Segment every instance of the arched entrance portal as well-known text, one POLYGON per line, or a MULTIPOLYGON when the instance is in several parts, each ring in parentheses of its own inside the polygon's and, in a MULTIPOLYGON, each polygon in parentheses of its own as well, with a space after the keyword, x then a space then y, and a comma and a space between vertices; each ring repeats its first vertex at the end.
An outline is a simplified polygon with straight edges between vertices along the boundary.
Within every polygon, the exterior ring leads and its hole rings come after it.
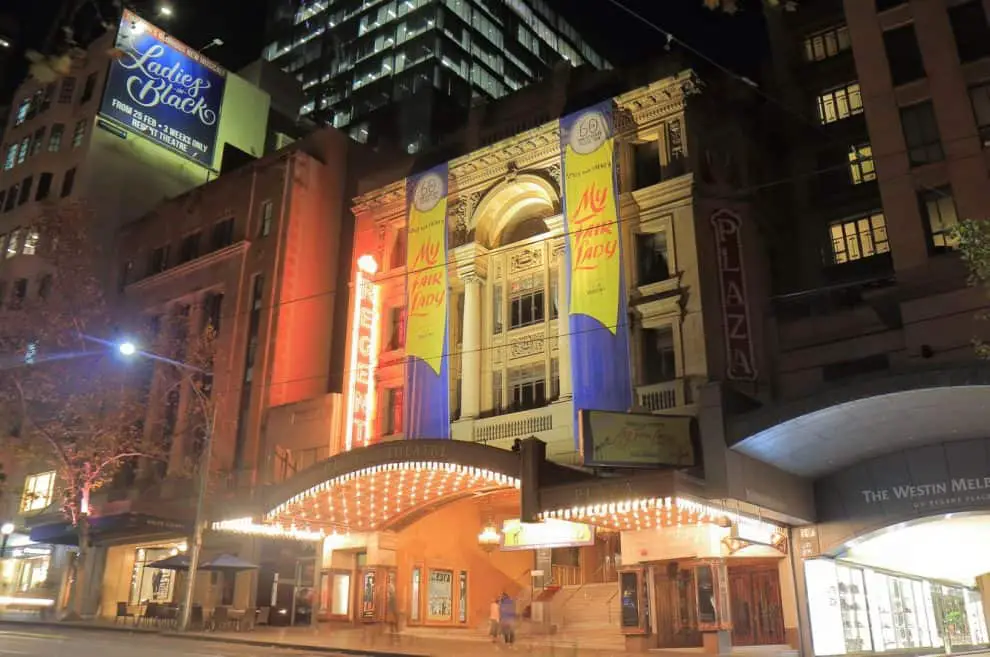
POLYGON ((313 572, 320 619, 353 623, 389 621, 399 617, 409 626, 472 627, 486 618, 490 601, 500 592, 518 593, 528 581, 532 560, 531 554, 502 552, 484 543, 482 536, 497 530, 506 519, 519 517, 519 454, 475 444, 441 440, 420 440, 380 444, 343 453, 310 468, 270 492, 263 524, 323 537, 313 572))

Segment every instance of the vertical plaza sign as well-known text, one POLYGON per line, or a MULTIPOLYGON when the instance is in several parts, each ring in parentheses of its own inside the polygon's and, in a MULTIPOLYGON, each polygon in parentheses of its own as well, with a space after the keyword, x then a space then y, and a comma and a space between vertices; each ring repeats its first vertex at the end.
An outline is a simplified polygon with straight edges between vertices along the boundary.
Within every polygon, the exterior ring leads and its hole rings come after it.
POLYGON ((126 9, 121 18, 100 111, 101 117, 207 167, 213 166, 226 78, 225 69, 126 9))
POLYGON ((722 303, 722 310, 726 343, 726 373, 729 380, 756 381, 758 376, 755 361, 748 306, 741 231, 743 220, 735 213, 722 209, 712 214, 711 221, 715 237, 722 303))

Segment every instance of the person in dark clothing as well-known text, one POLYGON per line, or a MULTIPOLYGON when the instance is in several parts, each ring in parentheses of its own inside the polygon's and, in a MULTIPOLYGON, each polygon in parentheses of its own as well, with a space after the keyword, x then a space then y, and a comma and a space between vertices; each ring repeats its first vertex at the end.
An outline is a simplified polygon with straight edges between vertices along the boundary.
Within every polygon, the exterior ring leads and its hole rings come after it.
POLYGON ((500 626, 504 642, 508 645, 514 644, 515 638, 515 629, 516 613, 515 602, 505 593, 503 593, 500 600, 499 606, 500 626))

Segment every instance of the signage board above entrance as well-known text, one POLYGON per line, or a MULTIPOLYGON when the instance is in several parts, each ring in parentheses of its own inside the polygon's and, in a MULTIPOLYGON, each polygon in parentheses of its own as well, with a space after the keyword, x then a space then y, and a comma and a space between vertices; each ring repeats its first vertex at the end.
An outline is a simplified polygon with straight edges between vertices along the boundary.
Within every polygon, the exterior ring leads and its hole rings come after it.
POLYGON ((697 464, 692 417, 581 410, 579 414, 580 425, 579 430, 584 464, 589 466, 639 468, 653 468, 662 466, 693 467, 697 464))
POLYGON ((111 61, 99 114, 131 132, 147 138, 206 167, 213 167, 227 72, 218 65, 126 9, 121 18, 113 52, 117 57, 111 61))
POLYGON ((594 529, 591 525, 552 519, 548 519, 539 523, 523 523, 518 518, 503 522, 501 548, 506 551, 525 550, 544 548, 574 547, 594 545, 594 529))

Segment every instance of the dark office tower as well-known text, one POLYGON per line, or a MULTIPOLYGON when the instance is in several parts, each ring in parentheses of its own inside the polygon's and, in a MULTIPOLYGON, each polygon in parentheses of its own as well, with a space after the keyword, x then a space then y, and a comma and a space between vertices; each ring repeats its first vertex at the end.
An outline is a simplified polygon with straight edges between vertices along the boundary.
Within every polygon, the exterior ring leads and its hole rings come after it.
POLYGON ((559 63, 608 69, 609 64, 583 41, 575 30, 540 0, 273 0, 269 17, 269 41, 262 56, 299 78, 308 97, 302 113, 348 132, 356 141, 375 144, 392 143, 413 153, 451 129, 475 101, 498 98, 545 77, 559 63))

